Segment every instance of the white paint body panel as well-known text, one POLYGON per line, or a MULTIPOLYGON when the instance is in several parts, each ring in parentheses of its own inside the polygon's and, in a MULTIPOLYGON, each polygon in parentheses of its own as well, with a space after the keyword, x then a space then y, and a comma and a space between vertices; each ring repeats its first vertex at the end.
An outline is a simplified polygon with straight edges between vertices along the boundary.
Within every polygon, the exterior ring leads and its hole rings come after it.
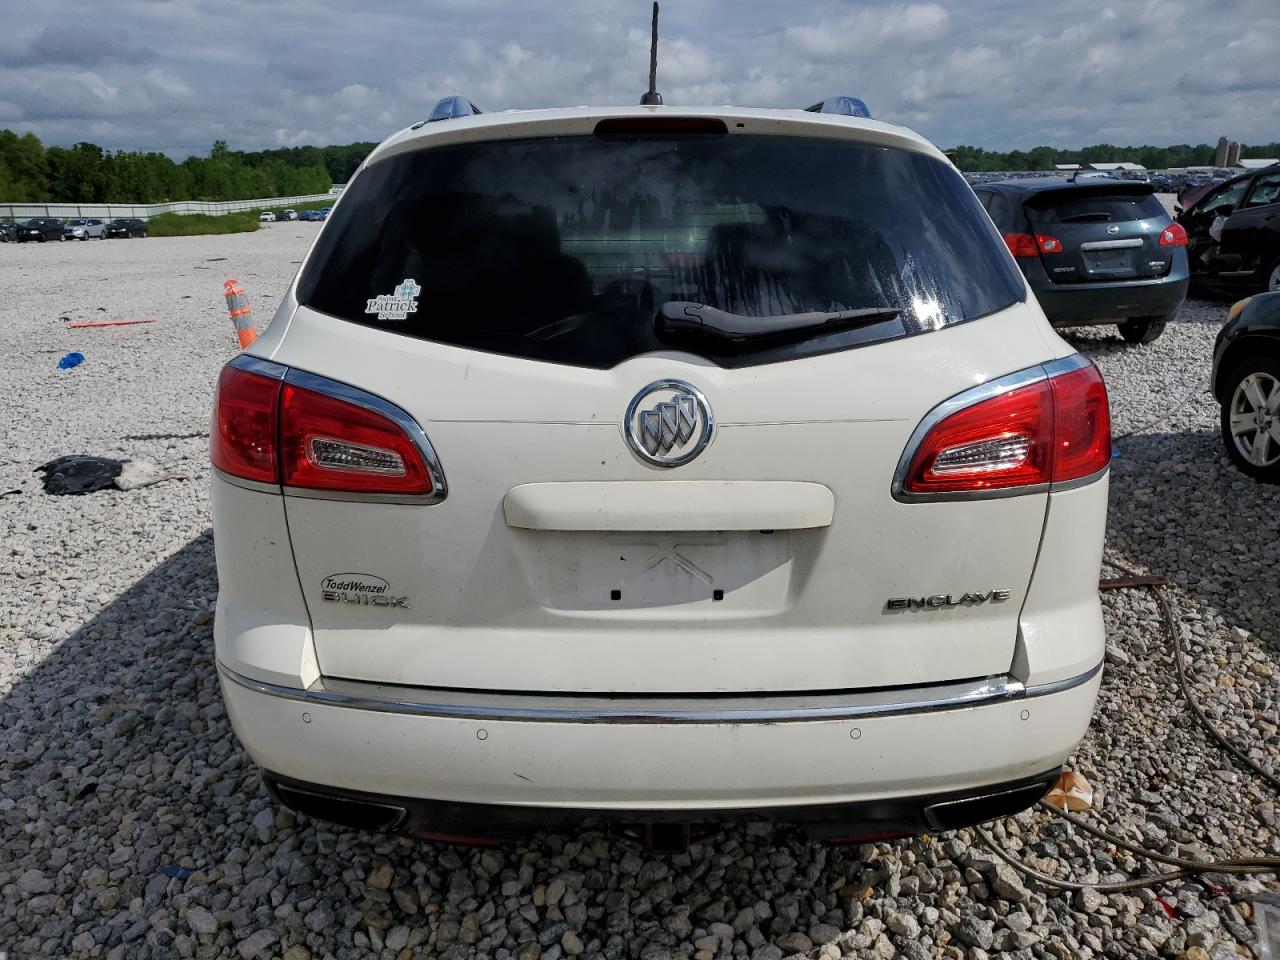
POLYGON ((601 372, 438 345, 362 328, 299 307, 275 361, 366 388, 405 409, 423 425, 448 475, 449 499, 430 507, 286 498, 287 514, 322 673, 352 679, 419 685, 541 691, 648 692, 749 692, 911 685, 1004 673, 1013 661, 1018 619, 1038 550, 1047 494, 951 503, 899 503, 890 497, 891 474, 913 429, 933 406, 970 386, 1050 359, 1035 308, 1021 303, 998 314, 917 337, 801 360, 726 371, 690 354, 643 355, 601 372), (781 530, 772 507, 763 501, 753 529, 746 514, 719 535, 694 520, 682 532, 518 530, 507 523, 504 505, 512 490, 526 484, 626 482, 656 486, 674 481, 820 483, 836 501, 829 527, 781 530), (717 419, 715 435, 699 458, 673 471, 655 468, 636 459, 623 440, 622 415, 639 388, 664 377, 689 381, 705 393, 717 419), (408 599, 408 610, 323 602, 323 578, 352 570, 379 577, 408 599), (1009 601, 937 612, 886 613, 888 598, 1008 589, 1009 601))
POLYGON ((853 802, 967 789, 1039 775, 1061 764, 1086 730, 1099 683, 1099 678, 1062 693, 999 705, 929 714, 849 721, 711 724, 617 724, 529 723, 405 716, 299 703, 258 693, 223 679, 224 697, 237 734, 261 767, 299 780, 383 794, 475 803, 601 809, 723 809, 853 802))
MULTIPOLYGON (((1101 660, 1104 634, 1096 587, 1108 492, 1105 479, 1074 490, 981 500, 903 503, 890 496, 892 473, 913 430, 934 406, 971 386, 1071 354, 1031 297, 997 314, 923 335, 816 357, 730 370, 676 351, 637 356, 609 370, 575 368, 430 343, 358 326, 298 305, 292 289, 252 354, 373 392, 410 413, 426 431, 448 478, 448 497, 434 506, 308 499, 213 481, 220 584, 216 637, 218 660, 244 676, 302 689, 323 676, 388 684, 534 692, 552 702, 566 694, 753 694, 908 687, 1011 673, 1029 687, 1085 674, 1101 660), (639 389, 662 378, 689 381, 707 397, 717 422, 710 444, 695 460, 671 471, 649 466, 629 451, 620 421, 639 389), (352 571, 384 578, 407 608, 325 602, 323 578, 352 571), (1004 603, 891 612, 888 598, 1008 590, 1004 603)), ((847 722, 677 725, 482 722, 311 706, 304 726, 301 704, 224 683, 224 694, 236 731, 259 765, 299 780, 375 792, 471 802, 606 808, 708 808, 836 802, 974 787, 1040 773, 1062 762, 1088 725, 1098 680, 1061 693, 991 706, 862 721, 856 743, 847 722)), ((482 115, 395 134, 365 162, 433 143, 589 131, 600 117, 645 115, 645 108, 482 115)), ((895 125, 782 111, 662 109, 667 113, 717 117, 780 135, 849 137, 940 156, 928 142, 895 125)))

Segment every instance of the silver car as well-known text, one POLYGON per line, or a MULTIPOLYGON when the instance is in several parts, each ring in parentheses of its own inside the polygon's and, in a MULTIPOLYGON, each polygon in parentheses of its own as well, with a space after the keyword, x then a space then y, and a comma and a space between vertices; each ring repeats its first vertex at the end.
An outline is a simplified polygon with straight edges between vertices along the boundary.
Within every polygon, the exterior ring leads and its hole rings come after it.
POLYGON ((106 239, 107 227, 101 219, 91 219, 81 218, 67 220, 64 226, 64 235, 69 239, 76 239, 84 241, 91 239, 106 239))

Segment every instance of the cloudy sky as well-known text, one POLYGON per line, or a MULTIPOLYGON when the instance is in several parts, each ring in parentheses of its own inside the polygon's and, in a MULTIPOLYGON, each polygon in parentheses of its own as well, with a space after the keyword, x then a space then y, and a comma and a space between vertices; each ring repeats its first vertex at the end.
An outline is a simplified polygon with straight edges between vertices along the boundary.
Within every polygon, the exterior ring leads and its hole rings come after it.
MULTIPOLYGON (((649 10, 647 0, 389 0, 364 8, 347 0, 0 0, 0 124, 62 146, 86 139, 110 148, 156 149, 181 157, 225 138, 235 149, 376 140, 424 116, 441 94, 462 93, 486 110, 553 105, 635 103, 646 84, 649 10)), ((1253 143, 1280 141, 1280 4, 1273 0, 1222 0, 1216 3, 1169 0, 1083 0, 1046 4, 1018 0, 888 3, 666 0, 662 9, 659 87, 668 102, 801 107, 836 92, 861 96, 876 115, 915 127, 945 148, 962 142, 1004 150, 1038 145, 1214 143, 1222 133, 1253 143)))

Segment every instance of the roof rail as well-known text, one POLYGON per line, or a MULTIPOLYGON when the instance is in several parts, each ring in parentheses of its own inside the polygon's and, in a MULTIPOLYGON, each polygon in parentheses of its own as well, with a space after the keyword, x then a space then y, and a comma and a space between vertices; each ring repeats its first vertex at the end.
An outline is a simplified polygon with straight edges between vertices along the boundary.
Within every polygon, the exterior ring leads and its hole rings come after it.
POLYGON ((806 112, 834 114, 871 119, 872 116, 864 101, 858 98, 847 96, 831 96, 809 107, 805 108, 806 112))
POLYGON ((437 102, 426 122, 431 122, 481 114, 481 110, 468 100, 459 96, 447 96, 437 102))

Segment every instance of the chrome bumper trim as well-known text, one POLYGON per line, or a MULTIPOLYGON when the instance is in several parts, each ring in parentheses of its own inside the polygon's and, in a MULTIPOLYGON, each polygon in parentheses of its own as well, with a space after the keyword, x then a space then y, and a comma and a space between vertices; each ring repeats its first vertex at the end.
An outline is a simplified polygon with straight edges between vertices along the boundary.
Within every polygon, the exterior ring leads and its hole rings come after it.
POLYGON ((1026 689, 1025 696, 1029 698, 1051 695, 1063 692, 1085 684, 1091 681, 1103 671, 1103 661, 1099 661, 1093 668, 1083 674, 1043 684, 1034 685, 1026 689))
POLYGON ((935 686, 840 693, 758 695, 753 697, 586 696, 569 694, 524 694, 408 687, 322 678, 305 690, 245 677, 220 663, 217 667, 223 680, 260 694, 308 704, 403 715, 486 721, 633 724, 687 724, 825 722, 925 714, 992 705, 1063 692, 1091 681, 1102 669, 1102 663, 1080 676, 1028 688, 1009 675, 935 686))

